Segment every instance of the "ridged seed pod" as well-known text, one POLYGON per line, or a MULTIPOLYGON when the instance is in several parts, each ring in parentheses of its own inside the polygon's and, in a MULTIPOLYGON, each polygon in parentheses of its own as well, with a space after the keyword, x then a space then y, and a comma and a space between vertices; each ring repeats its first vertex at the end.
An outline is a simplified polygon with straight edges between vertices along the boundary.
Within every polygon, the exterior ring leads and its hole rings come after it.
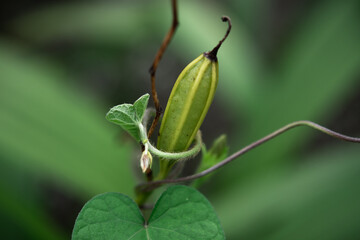
POLYGON ((218 67, 217 52, 223 42, 229 34, 231 27, 230 19, 224 16, 221 20, 229 22, 229 27, 224 38, 219 43, 212 51, 203 53, 189 64, 180 74, 176 81, 169 98, 165 111, 159 132, 157 147, 162 150, 169 152, 176 152, 183 151, 189 148, 207 113, 214 96, 218 81, 218 67))
POLYGON ((205 54, 202 54, 193 61, 182 71, 177 80, 170 95, 159 132, 158 144, 158 148, 171 152, 177 152, 186 150, 190 145, 194 139, 195 135, 203 121, 213 99, 218 81, 218 61, 213 61, 206 57, 205 54))

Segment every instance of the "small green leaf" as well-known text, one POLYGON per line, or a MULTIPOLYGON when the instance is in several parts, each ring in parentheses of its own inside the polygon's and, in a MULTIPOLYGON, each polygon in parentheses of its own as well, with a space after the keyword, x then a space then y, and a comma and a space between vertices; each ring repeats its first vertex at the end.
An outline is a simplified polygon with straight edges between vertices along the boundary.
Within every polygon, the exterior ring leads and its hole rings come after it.
POLYGON ((211 161, 205 161, 208 163, 212 163, 209 167, 216 163, 220 160, 224 159, 228 154, 229 146, 228 148, 227 142, 227 138, 225 134, 223 134, 218 137, 218 138, 214 140, 212 147, 209 149, 208 154, 208 155, 212 157, 210 158, 215 160, 211 161))
POLYGON ((196 189, 180 185, 176 185, 168 188, 161 196, 157 202, 147 224, 146 225, 142 215, 135 202, 125 195, 118 193, 106 193, 95 197, 85 204, 78 217, 75 224, 72 236, 73 240, 88 239, 95 240, 100 239, 113 240, 117 239, 148 240, 152 239, 161 240, 203 239, 212 240, 225 239, 224 233, 216 214, 208 200, 200 193, 196 189))
POLYGON ((137 100, 135 102, 133 105, 135 109, 136 116, 139 122, 143 121, 142 120, 147 107, 149 98, 149 94, 145 94, 142 96, 137 100))
MULTIPOLYGON (((197 172, 200 172, 205 170, 213 166, 223 160, 228 156, 229 148, 227 144, 227 138, 225 134, 221 134, 217 139, 215 139, 210 149, 208 151, 205 146, 203 147, 202 152, 202 157, 200 165, 198 168, 197 172)), ((210 178, 212 174, 210 174, 194 181, 192 186, 197 188, 201 186, 204 182, 210 178)))
POLYGON ((119 125, 131 135, 138 141, 140 141, 140 137, 139 130, 138 126, 141 122, 148 104, 149 94, 145 94, 136 100, 134 104, 124 104, 118 105, 110 109, 110 110, 106 115, 106 119, 109 121, 119 125))

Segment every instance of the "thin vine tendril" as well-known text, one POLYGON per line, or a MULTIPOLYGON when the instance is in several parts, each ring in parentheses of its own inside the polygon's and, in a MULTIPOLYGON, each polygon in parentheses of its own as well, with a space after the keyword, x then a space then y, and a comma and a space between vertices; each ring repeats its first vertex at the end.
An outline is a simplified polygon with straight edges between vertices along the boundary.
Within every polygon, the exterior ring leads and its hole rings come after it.
POLYGON ((191 181, 204 176, 226 165, 249 151, 257 147, 279 135, 289 130, 299 126, 307 126, 320 131, 332 137, 349 142, 360 143, 360 138, 352 137, 341 134, 324 127, 316 123, 310 121, 304 120, 296 121, 286 125, 283 127, 256 141, 236 152, 222 161, 207 169, 201 172, 188 176, 175 179, 168 179, 150 182, 139 184, 136 188, 136 192, 149 192, 165 184, 177 183, 191 181))

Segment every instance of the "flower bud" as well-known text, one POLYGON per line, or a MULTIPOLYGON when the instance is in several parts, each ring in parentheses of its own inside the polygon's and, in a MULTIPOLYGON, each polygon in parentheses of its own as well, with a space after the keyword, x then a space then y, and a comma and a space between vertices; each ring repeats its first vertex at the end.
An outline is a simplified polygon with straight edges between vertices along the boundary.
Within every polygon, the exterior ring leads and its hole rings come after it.
POLYGON ((147 171, 151 170, 152 162, 152 156, 150 152, 146 150, 144 151, 143 151, 140 161, 140 166, 143 172, 144 173, 149 172, 147 171))

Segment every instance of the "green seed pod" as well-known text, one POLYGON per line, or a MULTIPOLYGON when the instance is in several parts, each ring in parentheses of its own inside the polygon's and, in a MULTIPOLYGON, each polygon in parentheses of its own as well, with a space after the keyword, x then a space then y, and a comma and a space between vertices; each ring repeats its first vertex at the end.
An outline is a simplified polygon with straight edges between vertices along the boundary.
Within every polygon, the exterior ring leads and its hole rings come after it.
POLYGON ((170 95, 159 132, 160 134, 158 140, 158 148, 172 152, 179 152, 187 149, 190 145, 206 114, 214 96, 218 80, 218 63, 209 59, 202 54, 186 67, 179 76, 170 95))
POLYGON ((229 26, 225 36, 212 51, 203 53, 189 64, 180 74, 173 88, 169 98, 159 132, 158 142, 157 145, 159 149, 169 152, 176 152, 183 151, 189 148, 207 113, 214 96, 218 81, 218 68, 217 53, 219 48, 230 32, 231 24, 229 17, 223 17, 222 20, 228 22, 229 26))

